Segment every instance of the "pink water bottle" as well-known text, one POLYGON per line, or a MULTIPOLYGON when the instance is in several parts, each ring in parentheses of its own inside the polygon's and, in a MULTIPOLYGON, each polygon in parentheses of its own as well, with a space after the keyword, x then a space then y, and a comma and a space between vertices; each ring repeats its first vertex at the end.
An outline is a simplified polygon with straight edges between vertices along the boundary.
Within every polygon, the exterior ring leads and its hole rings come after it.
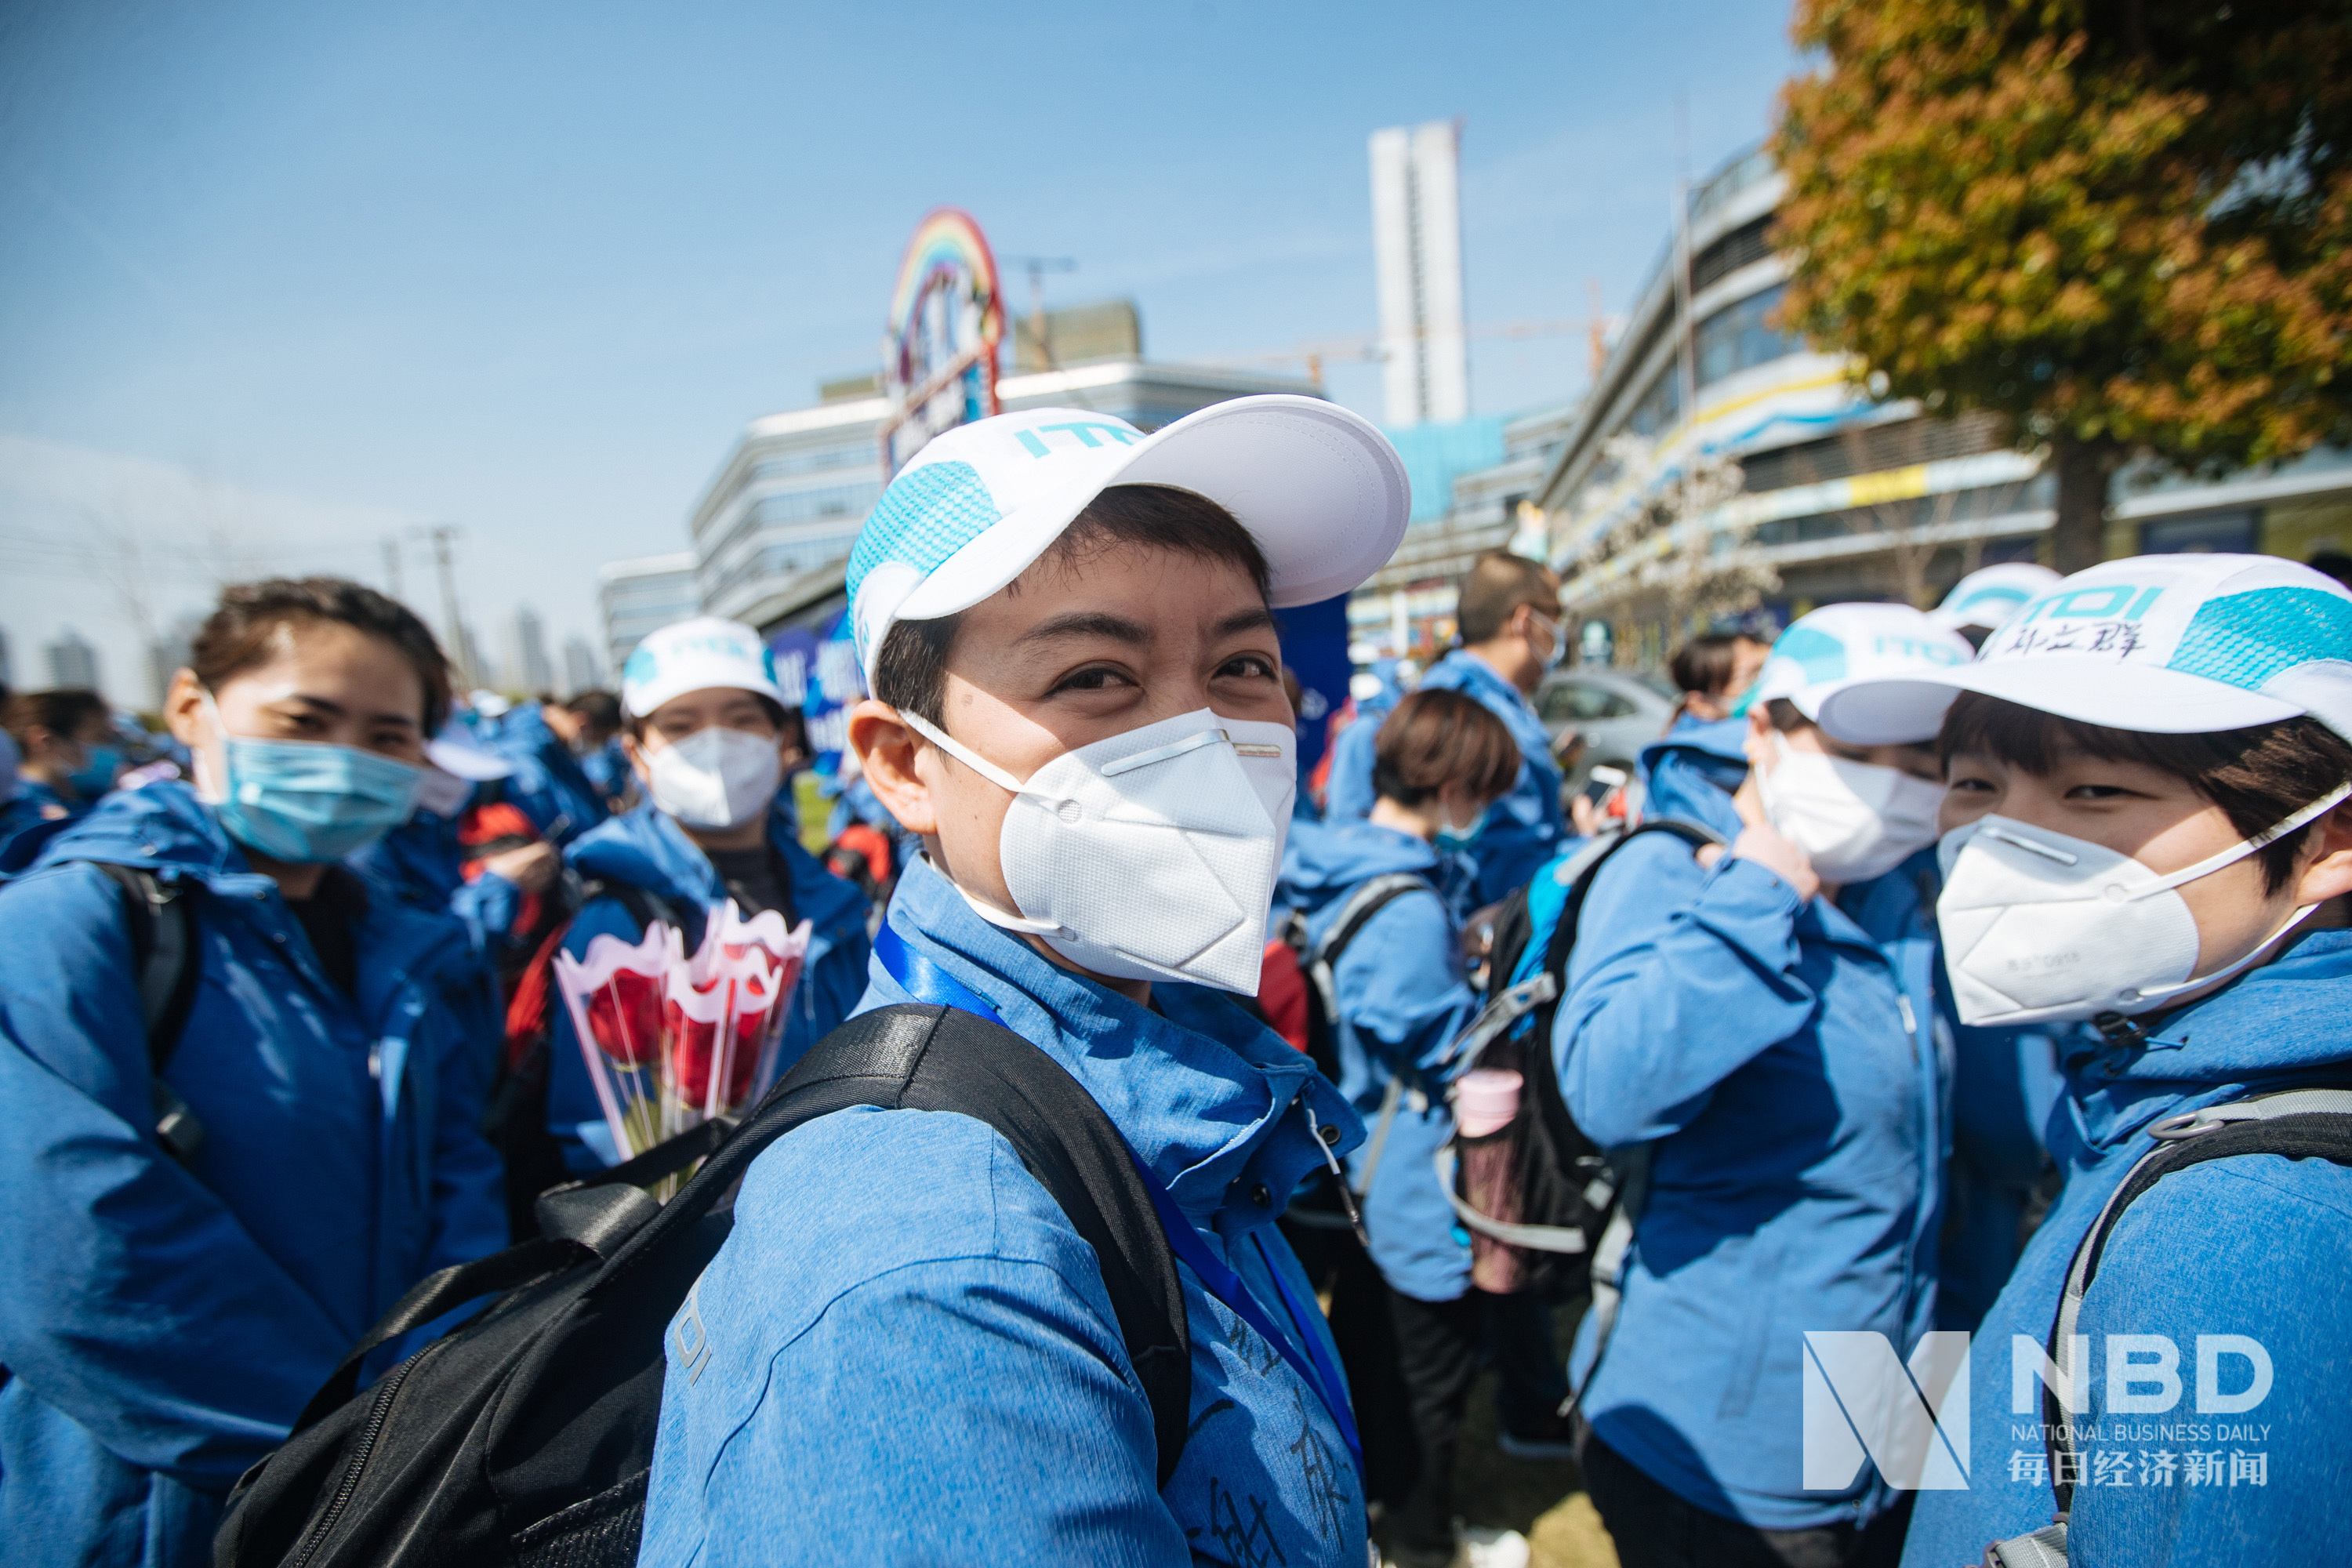
MULTIPOLYGON (((1520 1072, 1481 1068, 1465 1074, 1455 1084, 1454 1098, 1460 1165, 1459 1191, 1469 1206, 1497 1221, 1515 1224, 1520 1216, 1515 1149, 1507 1131, 1517 1112, 1524 1081, 1520 1072)), ((1473 1280, 1479 1289, 1500 1295, 1520 1288, 1525 1262, 1522 1249, 1472 1229, 1473 1280)))

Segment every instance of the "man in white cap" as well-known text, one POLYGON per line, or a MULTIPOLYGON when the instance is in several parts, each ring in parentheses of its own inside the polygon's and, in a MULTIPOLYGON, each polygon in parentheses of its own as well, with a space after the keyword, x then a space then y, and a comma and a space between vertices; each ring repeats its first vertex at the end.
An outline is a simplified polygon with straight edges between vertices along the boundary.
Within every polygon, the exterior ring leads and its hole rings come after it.
POLYGON ((1347 1392, 1311 1288, 1274 1224, 1302 1178, 1362 1135, 1357 1116, 1304 1058, 1232 1000, 1256 992, 1270 899, 1296 785, 1293 717, 1283 686, 1278 611, 1356 586, 1392 552, 1410 511, 1403 466, 1375 427, 1327 402, 1270 395, 1216 405, 1147 437, 1114 417, 1060 408, 1002 416, 942 435, 894 480, 863 530, 847 575, 857 647, 875 696, 853 710, 848 737, 876 793, 924 847, 903 874, 877 942, 866 1006, 923 1000, 998 1017, 1076 1079, 1129 1146, 1179 1266, 1189 1343, 1190 1409, 1164 1448, 1092 1249, 997 1132, 952 1112, 845 1110, 804 1125, 765 1151, 744 1179, 730 1237, 698 1286, 696 1311, 716 1350, 692 1380, 671 1363, 639 1561, 665 1566, 754 1553, 764 1563, 1363 1563, 1366 1508, 1347 1392))
POLYGON ((1826 736, 1815 720, 1823 697, 1867 673, 1957 668, 1971 649, 1909 605, 1849 603, 1811 612, 1777 638, 1748 700, 1746 778, 1712 767, 1654 768, 1645 814, 1701 827, 1718 841, 1700 847, 1665 831, 1634 835, 1592 875, 1552 1037, 1564 1099, 1580 1126, 1603 1148, 1647 1148, 1647 1194, 1619 1273, 1616 1313, 1587 1315, 1569 1369, 1589 1431, 1580 1458, 1588 1488, 1627 1568, 1686 1568, 1734 1563, 1889 1563, 1903 1537, 1902 1494, 1861 1465, 1824 1480, 1806 1461, 1809 1332, 1882 1336, 1906 1358, 1933 1325, 1948 1055, 1936 1019, 1928 854, 1942 792, 1930 721, 1856 747, 1826 736))
POLYGON ((1935 671, 1879 672, 1827 697, 1823 728, 1860 743, 1937 724, 1948 776, 1938 918, 1952 994, 1962 1024, 2070 1026, 2063 1093, 2047 1125, 2065 1185, 1969 1344, 1966 1386, 1946 1400, 1971 1410, 1964 1479, 1920 1494, 1904 1562, 1919 1568, 1965 1562, 2195 1564, 2315 1562, 2341 1553, 2341 1479, 2352 1467, 2339 1391, 2352 1313, 2352 594, 2318 572, 2273 556, 2185 553, 2113 561, 2065 578, 2009 616, 1974 662, 1935 671), (1988 1557, 1987 1544, 2028 1531, 2042 1538, 1988 1557))
MULTIPOLYGON (((646 795, 638 808, 591 828, 564 851, 586 897, 562 944, 576 960, 598 934, 636 943, 649 921, 659 919, 681 931, 687 952, 699 947, 707 911, 731 900, 746 917, 774 910, 789 927, 804 918, 814 922, 810 946, 782 1037, 780 1072, 847 1016, 864 987, 867 951, 866 900, 800 847, 784 784, 804 750, 802 721, 776 683, 772 653, 750 626, 712 616, 672 624, 647 636, 629 656, 623 673, 624 750, 646 795)), ((546 1121, 569 1169, 584 1173, 618 1159, 567 1009, 551 1011, 546 1121)))

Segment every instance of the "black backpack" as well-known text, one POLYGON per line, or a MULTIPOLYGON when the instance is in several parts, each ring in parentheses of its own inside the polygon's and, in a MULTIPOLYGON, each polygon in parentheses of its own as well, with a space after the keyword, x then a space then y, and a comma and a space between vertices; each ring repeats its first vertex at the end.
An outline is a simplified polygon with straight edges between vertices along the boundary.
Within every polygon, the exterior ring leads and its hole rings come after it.
POLYGON ((637 1555, 672 1321, 731 1227, 731 1195, 750 1163, 778 1137, 814 1119, 853 1105, 959 1111, 1001 1131, 1092 1247, 1155 1423, 1160 1485, 1167 1484, 1186 1440, 1191 1387, 1189 1341, 1180 1279, 1150 1194, 1120 1134, 1080 1084, 1045 1053, 997 1024, 938 1005, 883 1007, 845 1023, 813 1047, 740 1127, 712 1121, 592 1181, 556 1188, 539 1201, 541 1238, 425 1279, 357 1344, 304 1411, 287 1444, 239 1479, 215 1543, 215 1568, 628 1568, 637 1555), (499 1300, 355 1394, 361 1365, 373 1350, 467 1301, 496 1291, 499 1300), (701 1167, 666 1205, 639 1190, 707 1153, 701 1167))
POLYGON ((1560 1090, 1551 1047, 1552 1027, 1578 930, 1580 910, 1601 868, 1627 844, 1645 833, 1667 833, 1696 848, 1722 841, 1703 827, 1662 818, 1596 841, 1538 874, 1567 884, 1566 898, 1549 929, 1541 929, 1527 887, 1514 891, 1494 916, 1487 1005, 1454 1046, 1457 1072, 1482 1066, 1518 1071, 1524 1079, 1519 1109, 1510 1126, 1490 1136, 1511 1141, 1519 1185, 1519 1220, 1502 1222, 1472 1207, 1459 1191, 1451 1147, 1441 1157, 1441 1173, 1458 1217, 1467 1227, 1526 1250, 1526 1292, 1562 1300, 1583 1291, 1590 1277, 1613 1271, 1612 1251, 1602 1243, 1622 1206, 1638 1206, 1641 1162, 1621 1156, 1614 1161, 1578 1128, 1560 1090))

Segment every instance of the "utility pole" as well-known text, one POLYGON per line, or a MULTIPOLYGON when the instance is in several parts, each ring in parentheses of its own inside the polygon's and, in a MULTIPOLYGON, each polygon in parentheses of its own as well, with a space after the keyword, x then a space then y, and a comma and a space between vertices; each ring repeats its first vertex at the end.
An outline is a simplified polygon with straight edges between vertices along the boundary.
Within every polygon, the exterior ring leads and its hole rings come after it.
POLYGON ((386 535, 382 542, 382 549, 384 562, 389 596, 397 601, 404 601, 404 595, 398 537, 394 535, 386 535))
POLYGON ((452 545, 459 531, 448 525, 437 525, 425 531, 433 544, 445 624, 445 638, 451 659, 468 689, 479 684, 478 674, 473 668, 458 606, 452 545))
POLYGON ((1024 267, 1029 279, 1031 311, 1028 319, 1041 361, 1048 371, 1059 368, 1046 331, 1043 302, 1043 276, 1046 271, 1075 272, 1077 264, 1075 258, 1064 257, 1013 256, 1003 259, 1024 267))

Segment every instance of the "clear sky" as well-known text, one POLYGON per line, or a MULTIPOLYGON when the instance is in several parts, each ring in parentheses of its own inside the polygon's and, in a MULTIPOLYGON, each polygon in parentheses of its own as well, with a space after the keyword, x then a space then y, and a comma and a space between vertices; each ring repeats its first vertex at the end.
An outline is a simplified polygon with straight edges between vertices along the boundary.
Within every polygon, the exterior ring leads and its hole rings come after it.
MULTIPOLYGON (((133 617, 162 624, 205 606, 216 582, 263 570, 342 572, 383 584, 383 539, 437 522, 462 529, 460 598, 488 646, 517 602, 539 610, 558 658, 566 634, 595 635, 593 570, 604 559, 685 547, 684 515, 748 419, 814 402, 817 380, 871 368, 899 251, 924 210, 951 201, 977 216, 1000 255, 1073 256, 1077 271, 1048 279, 1048 303, 1134 297, 1152 358, 1247 360, 1313 340, 1369 334, 1375 316, 1365 137, 1380 126, 1461 116, 1467 305, 1473 324, 1584 318, 1590 279, 1620 312, 1662 245, 1677 168, 1701 173, 1766 132, 1777 87, 1794 68, 1781 0, 1417 4, 1189 0, 1142 5, 413 4, 18 0, 0 10, 0 615, 18 685, 47 684, 41 648, 70 625, 100 647, 110 696, 146 700, 133 617)), ((1504 414, 1572 397, 1586 378, 1581 334, 1473 343, 1474 409, 1504 414)), ((1377 367, 1328 363, 1330 393, 1378 417, 1377 367)), ((406 596, 440 624, 421 544, 403 542, 406 596)))

